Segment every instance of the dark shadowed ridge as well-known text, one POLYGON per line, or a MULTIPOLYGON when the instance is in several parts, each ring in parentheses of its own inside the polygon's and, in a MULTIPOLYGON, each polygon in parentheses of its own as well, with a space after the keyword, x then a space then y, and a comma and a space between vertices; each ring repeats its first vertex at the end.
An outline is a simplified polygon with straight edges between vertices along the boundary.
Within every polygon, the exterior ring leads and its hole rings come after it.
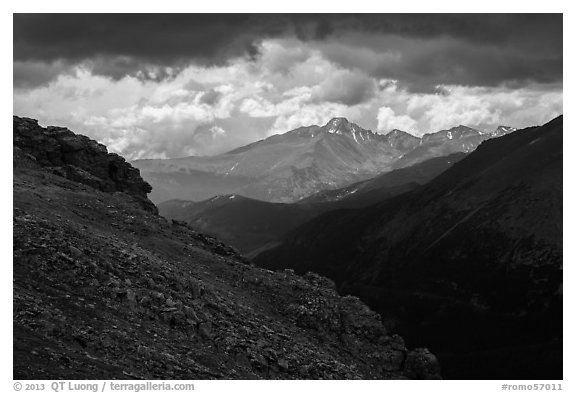
POLYGON ((562 140, 563 122, 561 116, 543 126, 529 128, 483 142, 477 149, 422 188, 362 210, 329 212, 316 218, 291 232, 280 246, 262 253, 254 261, 259 265, 274 269, 290 267, 299 272, 311 270, 331 277, 342 291, 359 296, 382 314, 386 325, 413 340, 426 342, 440 355, 446 375, 452 378, 527 378, 562 379, 562 140))

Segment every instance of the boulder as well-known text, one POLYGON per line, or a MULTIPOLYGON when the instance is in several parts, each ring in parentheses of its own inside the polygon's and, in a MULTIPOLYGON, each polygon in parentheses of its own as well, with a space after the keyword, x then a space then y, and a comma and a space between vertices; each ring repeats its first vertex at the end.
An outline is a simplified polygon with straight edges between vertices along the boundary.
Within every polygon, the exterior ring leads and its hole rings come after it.
POLYGON ((410 351, 406 357, 405 366, 406 373, 408 377, 416 379, 440 379, 440 366, 438 360, 435 355, 425 348, 418 348, 410 351))

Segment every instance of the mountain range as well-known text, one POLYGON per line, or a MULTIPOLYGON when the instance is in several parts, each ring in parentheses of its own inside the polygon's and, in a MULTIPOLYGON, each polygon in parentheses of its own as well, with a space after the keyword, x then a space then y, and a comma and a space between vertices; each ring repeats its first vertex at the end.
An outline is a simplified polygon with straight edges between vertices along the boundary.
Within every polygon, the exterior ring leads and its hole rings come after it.
POLYGON ((182 158, 137 160, 131 163, 140 170, 143 176, 153 187, 150 197, 156 204, 172 199, 199 201, 217 196, 234 194, 265 201, 291 203, 326 189, 335 189, 376 176, 384 172, 413 165, 428 159, 458 152, 472 152, 482 141, 514 130, 508 127, 500 127, 493 133, 487 134, 465 126, 460 126, 417 137, 399 130, 394 130, 385 135, 366 130, 344 118, 334 118, 325 125, 303 127, 250 144, 220 155, 205 157, 186 157, 182 158))
POLYGON ((544 125, 521 130, 485 141, 475 150, 429 182, 408 192, 361 209, 329 211, 292 230, 278 246, 262 252, 253 260, 257 265, 272 269, 291 268, 298 273, 314 271, 332 278, 342 292, 359 296, 382 315, 389 331, 399 331, 414 342, 425 342, 437 353, 449 378, 499 378, 562 379, 562 188, 563 120, 561 116, 544 125))

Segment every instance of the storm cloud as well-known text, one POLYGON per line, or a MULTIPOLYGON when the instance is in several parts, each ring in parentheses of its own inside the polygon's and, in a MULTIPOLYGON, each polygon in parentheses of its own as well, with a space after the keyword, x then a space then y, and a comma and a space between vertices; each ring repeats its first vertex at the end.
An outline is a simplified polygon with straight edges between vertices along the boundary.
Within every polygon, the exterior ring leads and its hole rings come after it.
MULTIPOLYGON (((170 77, 172 70, 182 68, 189 64, 220 65, 232 58, 246 56, 253 58, 259 56, 259 43, 268 38, 295 38, 304 42, 313 42, 333 60, 345 66, 355 66, 376 77, 402 79, 410 87, 420 89, 443 83, 471 85, 496 85, 500 83, 557 82, 562 79, 562 14, 489 14, 441 14, 431 15, 409 14, 371 14, 357 15, 335 14, 318 15, 215 14, 14 14, 14 50, 15 68, 23 68, 22 64, 50 65, 55 62, 91 64, 95 73, 118 78, 129 75, 170 77)), ((20 77, 15 83, 27 83, 20 77)))

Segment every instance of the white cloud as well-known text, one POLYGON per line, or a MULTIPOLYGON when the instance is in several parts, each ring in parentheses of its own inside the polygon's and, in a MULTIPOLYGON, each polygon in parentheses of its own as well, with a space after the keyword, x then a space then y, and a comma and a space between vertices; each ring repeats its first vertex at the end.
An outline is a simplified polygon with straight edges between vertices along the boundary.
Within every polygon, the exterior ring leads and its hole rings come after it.
POLYGON ((409 132, 413 130, 417 127, 417 122, 409 116, 405 115, 396 115, 394 111, 390 108, 385 106, 379 109, 377 116, 378 124, 377 128, 379 132, 385 134, 389 132, 394 129, 398 129, 409 132))
POLYGON ((222 128, 217 126, 214 126, 209 129, 212 134, 212 136, 215 140, 217 137, 221 137, 226 135, 226 131, 222 128))
MULTIPOLYGON (((438 91, 414 93, 403 88, 401 81, 391 78, 374 79, 352 64, 347 69, 345 60, 332 61, 324 55, 325 49, 295 40, 262 40, 261 55, 253 59, 239 58, 220 66, 189 65, 167 80, 156 81, 125 77, 117 81, 93 74, 86 68, 80 67, 58 77, 47 86, 14 90, 14 114, 40 119, 41 124, 67 126, 76 132, 95 138, 130 159, 149 157, 177 157, 187 155, 217 154, 276 133, 282 133, 304 125, 324 124, 333 117, 344 116, 366 128, 375 128, 383 133, 397 127, 420 135, 461 124, 508 125, 522 127, 542 123, 561 113, 563 102, 561 86, 534 85, 521 88, 489 87, 439 86, 438 91)), ((394 64, 400 60, 396 51, 384 51, 380 54, 359 48, 342 54, 347 56, 362 52, 364 57, 377 56, 380 64, 394 64)), ((331 44, 331 56, 337 54, 339 45, 331 44)))
POLYGON ((504 124, 519 127, 541 124, 562 113, 562 90, 555 89, 544 95, 537 87, 516 89, 479 87, 445 86, 443 94, 414 94, 402 93, 406 107, 406 114, 417 120, 417 129, 420 133, 431 132, 461 124, 468 125, 493 125, 504 124))

